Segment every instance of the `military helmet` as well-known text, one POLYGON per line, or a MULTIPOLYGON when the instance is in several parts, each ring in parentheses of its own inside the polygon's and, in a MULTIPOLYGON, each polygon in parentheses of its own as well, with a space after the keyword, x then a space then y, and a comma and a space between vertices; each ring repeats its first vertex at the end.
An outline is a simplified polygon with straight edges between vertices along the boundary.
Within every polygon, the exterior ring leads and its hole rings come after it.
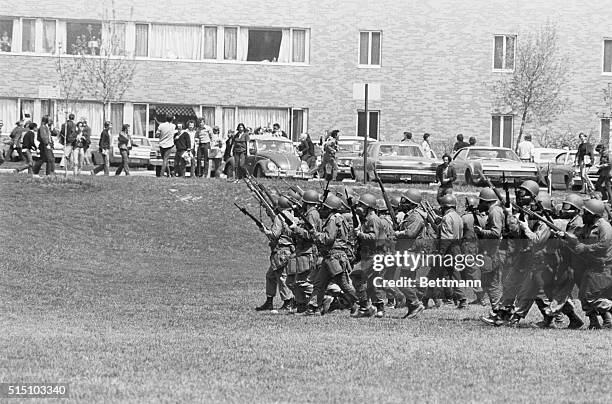
POLYGON ((489 202, 493 202, 498 200, 498 199, 495 192, 490 188, 484 188, 480 191, 479 198, 482 201, 489 202))
POLYGON ((285 196, 280 196, 278 199, 278 201, 277 206, 281 209, 287 209, 292 208, 292 205, 288 198, 284 197, 285 196))
POLYGON ((399 207, 400 203, 400 197, 398 196, 394 196, 390 197, 389 201, 391 205, 394 209, 397 209, 399 207))
POLYGON ((386 211, 388 210, 385 202, 383 199, 377 199, 376 202, 377 210, 382 211, 386 211))
POLYGON ((538 195, 539 191, 539 186, 535 181, 531 180, 527 180, 522 183, 518 188, 523 189, 529 193, 532 197, 536 197, 538 195))
POLYGON ((473 196, 467 196, 466 199, 466 207, 470 207, 474 208, 478 207, 479 203, 479 199, 477 197, 473 196))
POLYGON ((341 201, 342 205, 346 208, 350 208, 346 195, 344 193, 336 192, 335 191, 335 196, 339 198, 341 201))
POLYGON ((562 204, 567 204, 577 209, 582 209, 584 205, 584 201, 579 195, 575 194, 569 194, 565 199, 562 204))
POLYGON ((339 198, 334 195, 328 195, 325 201, 324 203, 323 201, 323 206, 332 210, 338 210, 342 207, 342 202, 339 198))
POLYGON ((372 209, 376 209, 377 207, 376 201, 376 197, 371 194, 367 193, 360 196, 359 200, 359 204, 360 204, 372 209))
POLYGON ((584 202, 584 210, 596 216, 603 217, 605 209, 605 205, 603 204, 605 203, 600 200, 596 199, 590 199, 584 202))
POLYGON ((422 199, 422 195, 421 195, 420 191, 419 191, 415 189, 408 189, 401 197, 401 199, 405 199, 412 203, 417 205, 421 203, 422 199))
POLYGON ((320 196, 318 192, 314 190, 306 190, 302 196, 302 200, 304 203, 308 203, 315 204, 319 202, 319 198, 320 196))
POLYGON ((547 193, 543 193, 538 195, 537 199, 544 210, 545 209, 551 211, 553 210, 553 206, 552 199, 547 193))
POLYGON ((442 196, 439 201, 440 206, 443 207, 456 207, 457 203, 456 197, 453 195, 447 195, 449 194, 442 196))

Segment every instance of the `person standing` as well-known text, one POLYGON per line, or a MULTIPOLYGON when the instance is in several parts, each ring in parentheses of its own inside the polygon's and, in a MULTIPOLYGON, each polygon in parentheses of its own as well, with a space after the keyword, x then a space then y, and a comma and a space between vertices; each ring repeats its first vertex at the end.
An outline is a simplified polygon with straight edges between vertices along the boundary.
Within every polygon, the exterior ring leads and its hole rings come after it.
POLYGON ((403 137, 401 141, 402 142, 410 143, 414 143, 413 136, 413 135, 411 132, 407 131, 404 132, 403 133, 403 137))
POLYGON ((68 165, 72 164, 74 168, 75 163, 75 156, 74 149, 76 140, 77 132, 76 124, 74 122, 75 115, 71 113, 68 118, 67 122, 63 124, 61 128, 60 139, 63 139, 64 149, 64 154, 60 163, 60 167, 64 167, 65 171, 65 175, 67 175, 68 165))
POLYGON ((26 167, 29 175, 33 174, 33 166, 32 151, 36 149, 35 140, 35 131, 37 127, 37 123, 31 122, 28 126, 28 131, 23 135, 22 144, 22 151, 23 161, 25 164, 24 170, 26 167))
POLYGON ((131 148, 131 137, 129 133, 130 124, 123 124, 122 129, 118 137, 118 148, 120 152, 122 160, 115 174, 116 176, 120 175, 123 170, 125 172, 126 176, 130 176, 129 169, 129 151, 131 148))
POLYGON ((281 130, 280 125, 279 123, 274 123, 273 126, 272 135, 275 136, 281 136, 287 138, 288 138, 287 133, 283 130, 281 130))
POLYGON ((161 176, 168 175, 166 176, 171 177, 171 171, 169 165, 170 154, 171 150, 174 146, 174 136, 176 132, 176 126, 173 122, 173 116, 169 115, 166 118, 165 122, 159 125, 157 132, 159 136, 159 143, 158 143, 162 160, 161 171, 161 176))
POLYGON ((600 156, 599 165, 597 166, 598 170, 598 178, 595 187, 596 190, 600 190, 602 195, 602 200, 609 200, 612 196, 611 173, 611 169, 609 159, 609 153, 607 148, 603 144, 599 144, 596 148, 596 152, 598 152, 600 156))
POLYGON ((76 134, 76 139, 74 143, 73 160, 73 175, 81 174, 81 170, 84 160, 86 140, 83 134, 83 126, 82 122, 78 122, 76 126, 77 129, 76 134))
POLYGON ((431 135, 429 133, 425 133, 423 136, 423 141, 421 145, 423 152, 426 157, 430 157, 431 155, 431 150, 432 150, 429 139, 431 135))
POLYGON ((81 118, 82 126, 82 135, 84 139, 83 142, 83 152, 84 150, 83 159, 83 164, 88 165, 92 165, 91 156, 91 152, 90 154, 89 148, 91 144, 91 128, 88 124, 86 117, 81 118))
POLYGON ((336 154, 338 150, 338 142, 340 135, 340 130, 336 130, 338 129, 332 131, 327 139, 324 144, 323 148, 324 152, 321 165, 323 169, 323 177, 336 181, 338 167, 336 159, 336 154))
POLYGON ((246 170, 246 158, 248 154, 248 148, 250 140, 249 133, 243 123, 239 123, 237 127, 236 132, 233 138, 233 153, 235 169, 234 178, 235 176, 236 181, 243 178, 244 174, 244 170, 246 170))
POLYGON ((198 123, 198 127, 195 138, 196 138, 197 150, 197 176, 207 178, 209 170, 209 162, 211 146, 211 139, 212 129, 206 123, 204 118, 201 118, 198 123))
POLYGON ((476 138, 473 136, 471 137, 470 137, 468 141, 469 145, 469 147, 471 147, 476 146, 477 142, 476 138))
POLYGON ((38 175, 43 163, 46 163, 46 175, 54 174, 55 164, 55 159, 53 153, 53 141, 51 135, 50 128, 51 124, 48 116, 44 116, 41 121, 41 125, 38 131, 39 150, 40 158, 34 165, 33 172, 34 175, 38 175))
POLYGON ((465 143, 463 134, 459 133, 461 134, 457 134, 456 138, 457 140, 453 147, 453 151, 457 151, 461 149, 469 146, 469 143, 466 142, 465 143))
POLYGON ((13 153, 17 152, 18 156, 17 155, 18 161, 22 161, 22 154, 21 147, 23 134, 28 130, 24 125, 25 125, 23 120, 21 120, 16 122, 16 126, 11 132, 9 136, 11 140, 11 143, 8 151, 7 158, 10 161, 14 161, 13 153))
POLYGON ((175 172, 178 177, 184 177, 185 175, 186 165, 187 161, 191 161, 190 151, 192 150, 191 138, 188 131, 183 131, 181 125, 177 125, 177 132, 174 137, 174 144, 176 149, 174 163, 175 172))
POLYGON ((300 136, 300 143, 298 146, 298 152, 302 161, 305 161, 308 165, 309 169, 313 169, 316 163, 316 160, 314 148, 314 144, 310 138, 309 134, 303 132, 300 136))
POLYGON ((439 197, 452 193, 453 185, 454 181, 456 181, 456 173, 453 165, 451 165, 451 156, 446 153, 442 156, 443 163, 438 166, 436 170, 436 176, 437 180, 440 184, 437 194, 438 199, 439 197))
MULTIPOLYGON (((463 221, 456 211, 457 201, 454 195, 444 195, 440 200, 440 205, 442 213, 442 219, 440 224, 438 233, 440 254, 447 256, 459 257, 462 253, 461 248, 461 241, 463 238, 463 221)), ((444 270, 444 278, 457 281, 468 280, 466 272, 457 270, 452 264, 450 265, 443 264, 444 270)), ((462 288, 454 286, 452 289, 453 300, 458 302, 457 309, 463 309, 467 308, 466 292, 462 288)))
POLYGON ((188 155, 190 166, 190 178, 195 179, 196 177, 196 151, 198 147, 197 143, 200 139, 196 138, 197 133, 195 127, 195 123, 192 119, 187 122, 187 128, 185 132, 189 135, 191 148, 190 146, 188 155))
POLYGON ((103 163, 91 171, 91 175, 95 175, 103 170, 105 176, 109 176, 110 166, 110 153, 111 137, 110 132, 112 125, 110 121, 106 121, 104 124, 104 128, 100 135, 99 146, 99 151, 103 159, 103 163))
POLYGON ((518 155, 521 160, 525 162, 532 162, 533 160, 535 147, 532 142, 532 137, 528 133, 521 142, 519 142, 517 150, 518 151, 518 155))
POLYGON ((586 192, 588 185, 586 180, 585 182, 586 171, 592 164, 594 160, 594 156, 592 144, 587 140, 587 137, 582 131, 579 135, 579 139, 580 143, 578 147, 574 163, 574 166, 578 168, 582 181, 582 193, 586 192))
POLYGON ((222 133, 220 132, 220 128, 214 125, 210 139, 210 150, 208 156, 212 163, 210 174, 210 178, 219 178, 221 171, 221 167, 223 159, 226 140, 222 133))

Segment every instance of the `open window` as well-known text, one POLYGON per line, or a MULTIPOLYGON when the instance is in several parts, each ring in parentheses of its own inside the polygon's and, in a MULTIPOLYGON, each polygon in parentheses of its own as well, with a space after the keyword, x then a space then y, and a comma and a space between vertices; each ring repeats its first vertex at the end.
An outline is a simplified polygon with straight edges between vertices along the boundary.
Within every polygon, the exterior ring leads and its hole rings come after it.
POLYGON ((11 52, 13 48, 12 40, 13 36, 13 20, 9 19, 0 19, 0 52, 11 52))
POLYGON ((100 23, 88 22, 68 22, 66 25, 66 33, 67 45, 65 51, 70 54, 77 55, 77 54, 100 55, 102 26, 100 23))

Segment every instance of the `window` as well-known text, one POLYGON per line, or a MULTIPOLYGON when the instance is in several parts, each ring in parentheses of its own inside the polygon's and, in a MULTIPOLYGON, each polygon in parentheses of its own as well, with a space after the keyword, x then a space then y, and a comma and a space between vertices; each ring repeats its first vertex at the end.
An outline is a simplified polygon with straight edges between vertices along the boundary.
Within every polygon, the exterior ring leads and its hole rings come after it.
POLYGON ((602 119, 601 120, 601 132, 600 143, 606 146, 607 149, 610 139, 610 127, 611 119, 609 118, 604 118, 602 119))
MULTIPOLYGON (((132 129, 134 135, 139 136, 143 136, 147 135, 147 104, 133 104, 133 125, 132 129)), ((148 137, 152 137, 149 133, 148 137)))
POLYGON ((293 141, 299 141, 299 134, 307 132, 307 110, 303 109, 292 109, 291 122, 291 137, 293 141))
POLYGON ((99 23, 84 23, 68 22, 66 25, 66 33, 67 45, 65 51, 66 53, 75 55, 78 54, 99 55, 100 53, 102 25, 99 23))
MULTIPOLYGON (((112 103, 111 106, 110 116, 110 120, 111 124, 114 129, 113 132, 119 132, 124 124, 124 104, 120 103, 112 103)), ((136 135, 134 128, 132 128, 133 134, 136 135)))
POLYGON ((14 20, 0 20, 0 52, 11 52, 12 48, 13 21, 14 20))
POLYGON ((188 59, 195 60, 202 59, 202 38, 200 26, 177 25, 161 25, 153 24, 151 27, 150 37, 151 57, 156 58, 179 59, 188 59))
POLYGON ((239 123, 243 123, 246 127, 250 127, 254 130, 260 127, 265 128, 272 128, 273 124, 277 123, 280 125, 280 129, 287 132, 289 125, 289 108, 259 108, 255 107, 243 108, 239 107, 237 111, 237 120, 236 125, 239 123))
POLYGON ((204 40, 203 59, 217 59, 217 27, 204 27, 204 40))
POLYGON ((515 48, 516 37, 509 35, 499 35, 494 37, 494 63, 493 70, 514 70, 515 48))
POLYGON ((28 100, 22 99, 20 102, 20 119, 21 119, 25 121, 31 120, 30 121, 34 120, 33 112, 34 110, 34 100, 28 100))
POLYGON ((126 27, 125 23, 112 22, 109 24, 105 24, 102 39, 102 43, 101 45, 102 49, 100 53, 105 55, 107 54, 120 56, 125 54, 125 45, 126 27))
POLYGON ((201 115, 204 120, 205 120, 205 124, 211 126, 211 127, 215 125, 215 108, 213 107, 202 106, 202 111, 201 115))
POLYGON ((18 104, 17 100, 13 99, 0 98, 0 120, 4 121, 4 126, 0 130, 0 132, 10 132, 13 128, 10 124, 14 123, 17 118, 17 112, 18 104))
POLYGON ((492 118, 491 143, 492 146, 501 147, 505 147, 512 148, 513 134, 513 116, 509 115, 493 115, 492 118))
POLYGON ((368 66, 366 65, 375 66, 381 66, 381 32, 375 31, 361 31, 360 34, 359 59, 359 65, 368 66))
POLYGON ((358 111, 357 128, 357 135, 362 137, 366 137, 366 129, 369 128, 368 138, 378 139, 379 127, 379 111, 368 111, 368 116, 366 117, 365 111, 358 111))
POLYGON ((55 106, 56 102, 57 101, 48 99, 49 100, 41 100, 41 117, 46 116, 48 116, 55 121, 55 106))
POLYGON ((224 30, 224 59, 229 60, 237 60, 237 28, 227 27, 224 30))
POLYGON ((36 34, 35 23, 35 19, 22 19, 22 52, 35 52, 35 40, 36 34))
POLYGON ((605 40, 604 41, 604 47, 603 68, 603 72, 607 73, 611 73, 612 71, 612 39, 607 39, 605 40))
POLYGON ((249 29, 248 34, 248 46, 247 61, 261 61, 278 62, 282 38, 282 30, 263 30, 249 29))
POLYGON ((149 28, 148 24, 135 24, 135 48, 134 52, 136 57, 148 57, 148 32, 149 28))
POLYGON ((306 30, 302 30, 294 29, 292 32, 293 38, 293 42, 292 61, 296 63, 306 63, 306 30))
POLYGON ((56 47, 56 20, 43 20, 43 28, 42 49, 43 53, 55 53, 56 47))

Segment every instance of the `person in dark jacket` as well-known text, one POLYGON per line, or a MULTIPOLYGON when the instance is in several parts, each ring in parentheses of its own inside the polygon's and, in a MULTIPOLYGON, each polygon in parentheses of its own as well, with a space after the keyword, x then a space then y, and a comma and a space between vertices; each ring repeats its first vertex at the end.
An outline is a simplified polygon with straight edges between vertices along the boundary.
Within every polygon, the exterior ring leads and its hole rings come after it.
POLYGON ((103 163, 95 168, 91 171, 91 175, 95 175, 103 170, 104 171, 104 175, 108 176, 110 167, 110 152, 111 138, 110 131, 112 127, 111 122, 107 121, 104 124, 104 128, 100 135, 99 146, 99 151, 103 159, 103 163))
POLYGON ((129 151, 131 148, 131 138, 129 134, 130 124, 124 124, 120 133, 118 137, 118 148, 122 157, 122 161, 117 170, 115 174, 116 176, 120 175, 122 171, 125 171, 125 174, 129 176, 129 151))
POLYGON ((463 148, 470 146, 470 144, 464 141, 464 137, 463 134, 459 134, 456 136, 457 142, 454 144, 453 151, 457 151, 463 148))
POLYGON ((315 168, 316 162, 315 152, 314 148, 314 144, 310 138, 309 134, 303 132, 300 136, 300 143, 298 147, 298 151, 300 154, 301 160, 306 162, 311 170, 315 168))
POLYGON ((233 145, 232 150, 234 159, 235 169, 235 175, 236 180, 243 178, 244 174, 244 170, 246 170, 246 157, 248 154, 249 141, 250 141, 249 131, 248 131, 243 123, 239 123, 237 127, 236 132, 233 139, 233 145))
POLYGON ((23 161, 25 165, 23 168, 28 170, 28 174, 33 174, 33 166, 32 151, 36 150, 35 137, 35 131, 37 127, 36 123, 32 122, 28 124, 28 131, 23 135, 22 142, 22 151, 23 161))
POLYGON ((38 175, 43 163, 46 163, 46 175, 54 174, 55 164, 55 159, 53 153, 53 141, 51 136, 50 127, 51 124, 48 116, 44 116, 41 121, 41 125, 38 131, 38 135, 40 158, 34 165, 33 172, 34 175, 38 175))
POLYGON ((192 155, 191 157, 190 151, 192 147, 191 138, 188 131, 179 130, 174 137, 174 142, 176 150, 175 157, 175 161, 174 166, 178 177, 185 177, 186 163, 187 161, 191 161, 192 155))
POLYGON ((456 173, 454 168, 451 164, 451 157, 447 152, 442 156, 443 163, 437 167, 436 172, 436 180, 440 183, 440 187, 437 194, 438 198, 444 195, 451 194, 454 181, 456 181, 456 173))

